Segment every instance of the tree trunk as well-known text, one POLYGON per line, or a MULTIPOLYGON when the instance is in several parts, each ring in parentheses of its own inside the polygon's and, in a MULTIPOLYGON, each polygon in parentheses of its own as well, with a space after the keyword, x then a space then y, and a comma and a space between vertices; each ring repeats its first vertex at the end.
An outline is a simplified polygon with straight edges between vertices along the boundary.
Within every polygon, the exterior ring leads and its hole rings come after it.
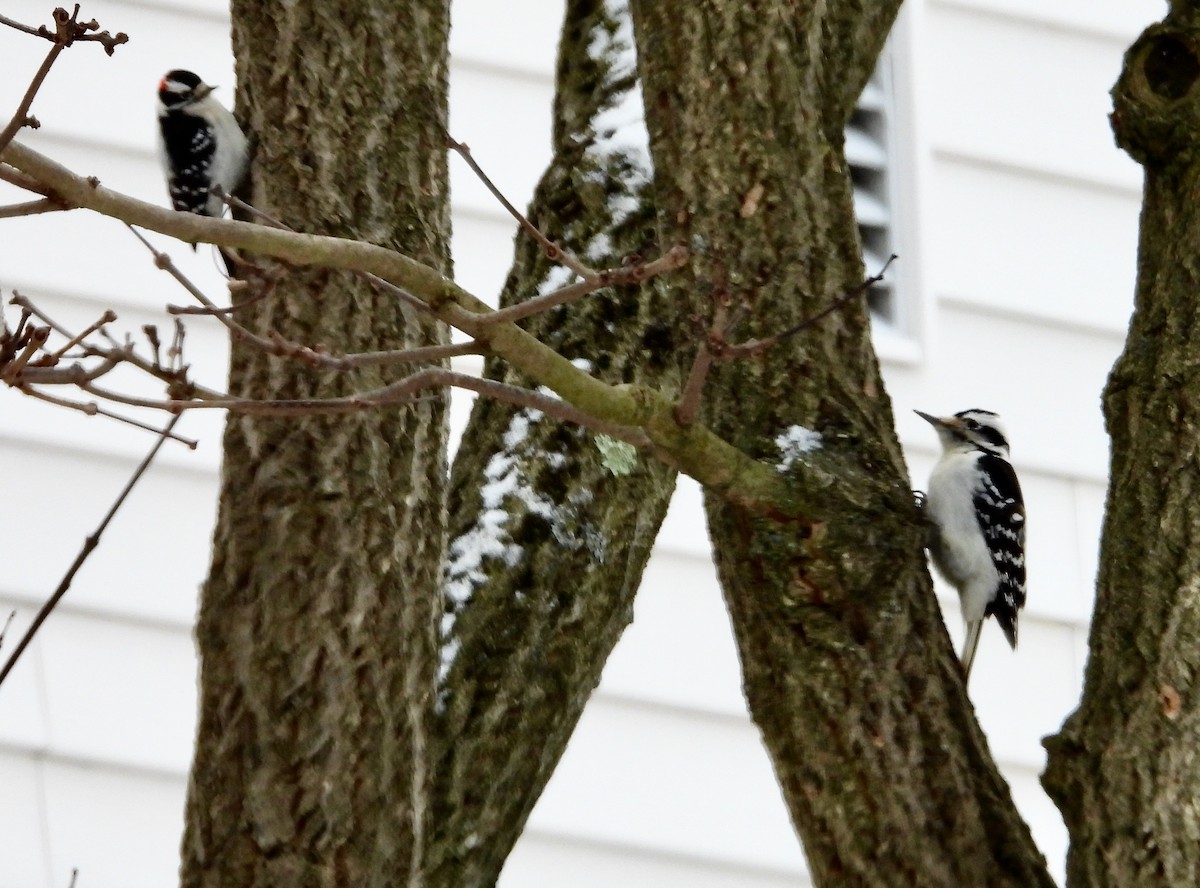
MULTIPOLYGON (((675 471, 642 457, 629 475, 617 476, 604 466, 594 433, 522 409, 480 398, 455 461, 450 494, 450 542, 434 793, 435 831, 429 874, 430 886, 487 886, 494 882, 574 730, 612 648, 631 619, 633 600, 674 486, 675 471)), ((609 123, 639 101, 629 14, 625 4, 601 0, 569 0, 560 45, 555 108, 554 158, 540 183, 528 215, 543 232, 595 268, 617 267, 633 253, 650 259, 657 251, 647 149, 612 136, 609 123)), ((522 322, 527 330, 604 381, 675 386, 672 313, 661 286, 647 285, 605 291, 522 322)), ((501 301, 509 306, 568 282, 563 268, 547 260, 531 237, 517 234, 515 263, 501 301)), ((525 386, 530 381, 492 359, 487 376, 525 386)), ((640 132, 635 110, 632 131, 640 132)))
MULTIPOLYGON (((832 886, 1050 886, 1043 862, 992 761, 974 717, 930 585, 922 551, 923 536, 872 347, 865 300, 860 300, 757 358, 717 364, 708 381, 702 417, 743 452, 778 463, 776 437, 795 425, 819 432, 821 445, 791 470, 801 498, 821 505, 807 520, 787 523, 707 497, 710 531, 742 661, 745 689, 818 884, 832 886)), ((768 336, 815 314, 864 277, 843 143, 844 126, 877 58, 899 3, 830 4, 776 0, 637 0, 633 3, 663 239, 691 244, 694 257, 676 293, 698 316, 711 317, 717 303, 745 313, 737 339, 768 336)))
MULTIPOLYGON (((220 508, 211 571, 202 591, 196 638, 201 658, 199 731, 187 805, 182 874, 184 886, 418 885, 429 824, 430 742, 445 526, 445 400, 435 396, 412 406, 325 420, 230 417, 226 432, 220 508)), ((448 3, 438 0, 330 0, 317 4, 262 4, 238 0, 232 5, 241 120, 255 139, 253 202, 300 230, 358 238, 393 247, 448 273, 449 222, 445 150, 448 3)), ((395 299, 343 274, 318 270, 289 272, 266 299, 238 315, 250 328, 342 352, 443 341, 446 333, 432 324, 406 322, 395 299)), ((230 391, 259 398, 338 395, 395 378, 396 370, 365 370, 348 375, 313 373, 293 361, 266 357, 234 342, 230 391)))
POLYGON ((1200 350, 1200 271, 1195 256, 1200 238, 1200 165, 1195 154, 1195 134, 1200 126, 1200 9, 1178 1, 1163 23, 1149 27, 1129 51, 1115 88, 1112 121, 1118 144, 1145 167, 1135 308, 1126 345, 1109 378, 1103 402, 1112 445, 1111 473, 1083 699, 1059 734, 1046 740, 1050 763, 1042 782, 1063 813, 1071 836, 1068 886, 1194 886, 1200 883, 1200 683, 1195 681, 1200 661, 1200 373, 1195 357, 1200 350))

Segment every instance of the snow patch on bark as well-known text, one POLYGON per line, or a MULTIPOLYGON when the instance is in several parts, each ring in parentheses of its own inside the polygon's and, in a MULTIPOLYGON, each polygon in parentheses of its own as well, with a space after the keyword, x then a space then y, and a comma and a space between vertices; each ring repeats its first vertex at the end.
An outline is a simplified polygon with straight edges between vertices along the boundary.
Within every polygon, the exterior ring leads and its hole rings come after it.
POLYGON ((779 472, 784 473, 788 471, 806 455, 820 449, 824 443, 821 433, 795 424, 773 439, 779 449, 781 458, 776 467, 779 472))
MULTIPOLYGON (((593 498, 589 490, 572 491, 565 503, 557 503, 536 490, 523 473, 520 455, 528 446, 530 431, 545 415, 539 410, 527 408, 513 415, 502 437, 502 449, 491 456, 484 470, 484 483, 480 491, 481 508, 473 527, 449 542, 445 610, 440 626, 441 648, 439 683, 443 682, 460 652, 460 643, 453 633, 458 613, 478 588, 488 581, 486 568, 488 560, 499 560, 509 569, 517 567, 526 556, 525 547, 513 540, 509 524, 515 518, 520 520, 527 514, 536 515, 545 520, 554 539, 562 548, 572 551, 585 547, 594 559, 602 563, 606 555, 606 540, 595 526, 583 519, 582 514, 593 498), (512 508, 514 498, 523 508, 512 508)), ((541 456, 551 470, 561 470, 567 465, 567 454, 546 451, 541 456)), ((579 358, 573 363, 581 369, 591 370, 590 362, 579 358)))

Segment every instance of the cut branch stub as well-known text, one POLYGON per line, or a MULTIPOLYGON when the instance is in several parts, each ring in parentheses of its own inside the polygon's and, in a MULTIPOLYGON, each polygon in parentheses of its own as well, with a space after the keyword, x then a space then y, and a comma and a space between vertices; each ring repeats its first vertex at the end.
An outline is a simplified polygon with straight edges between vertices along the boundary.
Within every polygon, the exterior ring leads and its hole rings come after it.
POLYGON ((1114 106, 1111 122, 1118 145, 1141 164, 1167 165, 1179 159, 1181 155, 1189 156, 1198 142, 1196 133, 1200 130, 1200 90, 1195 88, 1200 76, 1200 30, 1165 24, 1156 24, 1147 29, 1126 54, 1122 72, 1112 91, 1114 106))

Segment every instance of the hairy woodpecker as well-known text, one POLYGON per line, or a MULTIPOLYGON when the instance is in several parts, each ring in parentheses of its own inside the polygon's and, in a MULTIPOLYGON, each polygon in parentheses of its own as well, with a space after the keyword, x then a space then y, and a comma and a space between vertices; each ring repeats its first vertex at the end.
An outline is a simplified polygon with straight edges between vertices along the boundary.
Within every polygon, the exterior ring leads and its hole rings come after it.
POLYGON ((246 173, 248 162, 247 140, 232 114, 211 95, 215 87, 206 84, 193 72, 177 69, 167 73, 160 82, 158 92, 159 150, 173 207, 178 210, 219 218, 223 213, 223 201, 211 193, 213 186, 219 186, 229 194, 239 187, 246 173))
POLYGON ((994 614, 1011 647, 1016 648, 1018 615, 1026 600, 1025 533, 1025 509, 1019 482, 1009 459, 1009 447, 999 416, 986 410, 972 409, 942 418, 914 411, 936 428, 944 452, 932 471, 924 509, 936 530, 929 547, 935 567, 958 592, 967 632, 962 655, 964 673, 968 679, 985 617, 994 614))

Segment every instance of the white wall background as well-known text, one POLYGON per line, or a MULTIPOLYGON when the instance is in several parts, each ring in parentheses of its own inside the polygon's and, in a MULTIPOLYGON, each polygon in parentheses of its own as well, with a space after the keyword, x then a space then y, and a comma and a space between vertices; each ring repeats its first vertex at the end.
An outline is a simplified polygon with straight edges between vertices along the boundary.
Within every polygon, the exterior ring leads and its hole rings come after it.
MULTIPOLYGON (((1123 49, 1163 8, 1148 0, 909 0, 896 36, 896 173, 905 328, 880 333, 885 372, 917 487, 935 459, 933 434, 910 410, 948 412, 979 405, 1007 418, 1030 515, 1030 596, 1019 655, 1011 655, 997 630, 986 630, 971 689, 980 719, 1054 871, 1061 873, 1066 832, 1036 780, 1045 760, 1038 740, 1058 727, 1079 692, 1108 460, 1098 395, 1119 346, 1131 303, 1139 190, 1138 168, 1113 147, 1105 115, 1123 49)), ((197 454, 170 447, 132 499, 23 663, 0 691, 0 888, 62 888, 79 866, 81 888, 157 888, 173 884, 195 710, 195 665, 190 630, 214 514, 220 418, 189 416, 181 430, 203 439, 197 454)), ((733 644, 708 555, 697 489, 683 482, 657 548, 630 627, 502 878, 502 886, 596 885, 772 888, 805 883, 804 866, 756 731, 746 718, 733 644)), ((232 95, 227 20, 208 0, 96 0, 82 10, 134 38, 110 60, 92 45, 66 52, 33 108, 44 127, 29 141, 75 169, 142 198, 164 201, 154 151, 153 93, 166 69, 188 66, 232 95)), ((33 403, 4 390, 0 400, 0 612, 19 611, 9 642, 24 628, 147 447, 150 436, 33 403)), ((452 126, 517 205, 525 203, 548 156, 549 99, 560 4, 536 0, 456 0, 452 47, 452 126)), ((86 322, 111 305, 129 329, 165 321, 161 306, 186 300, 119 225, 86 213, 0 221, 0 287, 33 295, 68 323, 86 322)), ((510 260, 512 225, 460 163, 452 159, 456 258, 460 283, 487 298, 495 293, 510 260)), ((39 42, 0 30, 0 117, 6 118, 46 49, 39 42)), ((227 347, 215 325, 191 322, 188 347, 199 376, 221 379, 227 347)), ((210 256, 174 246, 169 251, 196 276, 217 287, 210 256)), ((47 21, 51 4, 10 0, 3 12, 26 22, 47 21)), ((961 636, 954 600, 942 592, 951 633, 961 636)))

